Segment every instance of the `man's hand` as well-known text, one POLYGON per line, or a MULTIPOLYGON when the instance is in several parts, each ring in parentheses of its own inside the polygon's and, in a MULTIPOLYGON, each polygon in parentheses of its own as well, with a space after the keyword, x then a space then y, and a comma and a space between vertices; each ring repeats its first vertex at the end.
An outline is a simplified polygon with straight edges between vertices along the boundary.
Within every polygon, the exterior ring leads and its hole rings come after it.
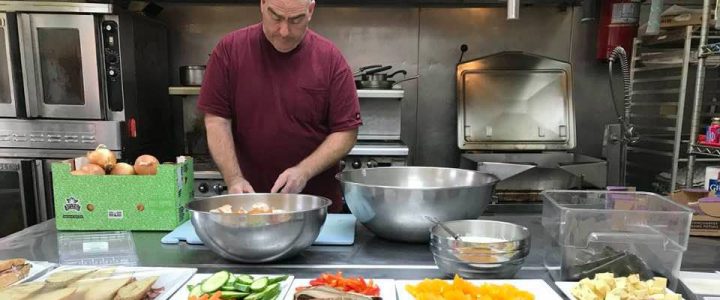
POLYGON ((249 182, 243 178, 242 178, 235 180, 232 184, 228 186, 228 194, 233 194, 254 193, 254 189, 253 188, 249 182))
POLYGON ((300 167, 296 166, 285 170, 284 172, 280 174, 278 178, 275 182, 271 190, 271 193, 300 193, 304 188, 307 182, 311 177, 310 173, 306 171, 300 167))

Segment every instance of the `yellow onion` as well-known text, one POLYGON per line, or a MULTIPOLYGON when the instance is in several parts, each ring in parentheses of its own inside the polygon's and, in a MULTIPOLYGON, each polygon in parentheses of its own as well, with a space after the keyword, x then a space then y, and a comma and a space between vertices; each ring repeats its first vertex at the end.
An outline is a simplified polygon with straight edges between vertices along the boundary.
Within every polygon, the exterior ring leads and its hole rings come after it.
POLYGON ((88 175, 105 175, 105 170, 101 167, 97 165, 93 164, 86 164, 80 168, 80 170, 88 175))
POLYGON ((135 175, 134 167, 133 166, 126 163, 118 163, 112 168, 111 175, 135 175))
POLYGON ((88 152, 86 156, 90 163, 97 165, 103 168, 107 171, 110 171, 116 163, 117 161, 116 155, 105 146, 106 145, 100 144, 94 151, 88 152))
POLYGON ((137 158, 134 165, 134 169, 136 174, 141 175, 154 175, 157 173, 157 169, 160 162, 154 156, 145 154, 147 155, 142 155, 137 158))
POLYGON ((77 176, 86 175, 93 175, 87 173, 82 170, 74 170, 70 172, 73 175, 79 175, 77 176))

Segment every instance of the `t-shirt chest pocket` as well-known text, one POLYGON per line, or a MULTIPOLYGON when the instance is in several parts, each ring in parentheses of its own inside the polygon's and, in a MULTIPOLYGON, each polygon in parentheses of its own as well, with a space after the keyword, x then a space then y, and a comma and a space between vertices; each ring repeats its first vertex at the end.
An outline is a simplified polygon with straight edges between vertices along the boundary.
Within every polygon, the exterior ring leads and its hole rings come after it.
POLYGON ((289 109, 288 113, 292 116, 296 117, 299 121, 317 123, 325 122, 326 116, 326 110, 329 94, 329 89, 319 84, 301 82, 298 83, 295 93, 289 95, 289 109))

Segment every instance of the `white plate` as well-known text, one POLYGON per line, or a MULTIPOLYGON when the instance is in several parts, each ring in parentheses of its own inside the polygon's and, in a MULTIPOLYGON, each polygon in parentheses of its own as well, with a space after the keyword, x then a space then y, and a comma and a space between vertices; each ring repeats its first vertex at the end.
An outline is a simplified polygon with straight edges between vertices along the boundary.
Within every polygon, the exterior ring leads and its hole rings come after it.
MULTIPOLYGON (((189 285, 194 285, 199 283, 205 279, 209 277, 215 273, 200 273, 194 275, 190 280, 183 284, 181 288, 172 296, 171 300, 187 300, 189 297, 189 292, 186 286, 189 285)), ((277 299, 284 299, 285 295, 288 291, 294 279, 294 276, 290 275, 286 280, 281 283, 281 293, 279 294, 277 299)), ((265 276, 270 277, 282 276, 283 275, 253 274, 248 274, 256 278, 265 276)), ((239 272, 234 274, 240 274, 239 272)))
POLYGON ((720 295, 720 274, 713 272, 714 273, 694 272, 689 272, 681 271, 678 277, 683 283, 693 294, 698 295, 716 296, 720 295))
MULTIPOLYGON (((537 300, 563 300, 544 280, 538 279, 510 279, 508 280, 466 280, 476 285, 480 285, 484 283, 495 284, 511 284, 520 289, 532 293, 537 300)), ((398 300, 412 300, 415 298, 406 291, 405 286, 409 284, 416 285, 422 281, 420 280, 396 280, 396 287, 398 300)), ((453 280, 446 280, 447 282, 451 282, 453 280)))
MULTIPOLYGON (((384 300, 396 300, 397 298, 395 288, 395 279, 373 279, 373 281, 380 289, 380 297, 384 300)), ((295 290, 299 287, 310 286, 309 282, 313 279, 297 279, 293 281, 293 282, 288 293, 285 296, 284 300, 290 300, 294 299, 295 290)))
MULTIPOLYGON (((159 277, 152 288, 164 288, 163 292, 153 300, 166 300, 182 286, 189 279, 196 273, 197 269, 193 268, 180 268, 148 267, 128 267, 118 266, 110 278, 115 278, 130 275, 139 280, 153 276, 159 277)), ((81 269, 95 269, 113 267, 111 266, 62 266, 47 273, 32 282, 43 281, 56 272, 81 269)))
MULTIPOLYGON (((575 299, 575 298, 572 294, 572 289, 579 283, 577 282, 557 281, 559 282, 555 282, 556 286, 560 289, 567 298, 571 299, 575 299)), ((672 292, 672 290, 666 288, 667 292, 672 292)))
POLYGON ((57 266, 58 264, 44 261, 27 261, 31 266, 28 276, 13 284, 18 284, 29 281, 33 280, 45 273, 47 271, 57 266))

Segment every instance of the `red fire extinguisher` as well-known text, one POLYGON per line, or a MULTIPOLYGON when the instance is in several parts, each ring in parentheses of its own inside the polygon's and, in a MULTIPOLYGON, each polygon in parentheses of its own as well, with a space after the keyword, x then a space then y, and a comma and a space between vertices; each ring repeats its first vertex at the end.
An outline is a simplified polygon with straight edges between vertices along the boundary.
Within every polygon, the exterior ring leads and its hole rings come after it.
POLYGON ((601 4, 599 24, 597 39, 597 50, 596 57, 600 60, 606 60, 613 49, 618 46, 622 46, 626 51, 630 57, 632 52, 633 40, 637 35, 638 29, 641 0, 600 0, 601 4))

